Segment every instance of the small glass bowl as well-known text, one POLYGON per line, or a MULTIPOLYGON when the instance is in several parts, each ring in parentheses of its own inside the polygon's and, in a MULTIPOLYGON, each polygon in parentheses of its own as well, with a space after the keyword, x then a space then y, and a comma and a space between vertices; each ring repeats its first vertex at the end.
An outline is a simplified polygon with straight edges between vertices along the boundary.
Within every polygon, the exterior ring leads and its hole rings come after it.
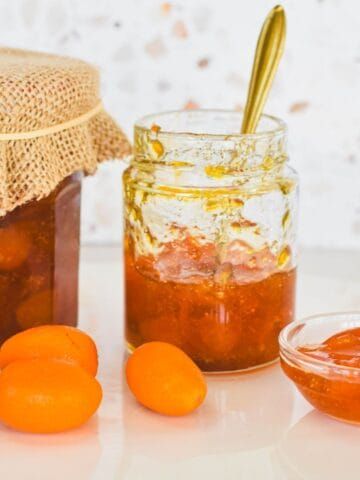
POLYGON ((316 359, 296 349, 301 346, 319 344, 336 334, 354 328, 360 327, 360 312, 344 312, 312 316, 303 320, 293 322, 282 330, 279 337, 281 366, 287 376, 293 381, 300 392, 314 407, 330 416, 342 421, 360 424, 360 368, 344 366, 316 359))

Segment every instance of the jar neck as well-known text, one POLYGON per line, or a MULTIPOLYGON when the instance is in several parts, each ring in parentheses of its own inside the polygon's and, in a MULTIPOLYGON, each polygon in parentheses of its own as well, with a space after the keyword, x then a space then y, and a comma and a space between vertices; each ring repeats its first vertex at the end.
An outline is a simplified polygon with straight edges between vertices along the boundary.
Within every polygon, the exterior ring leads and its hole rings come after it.
POLYGON ((249 135, 234 133, 236 126, 241 125, 241 116, 240 112, 224 111, 198 111, 173 112, 145 117, 136 124, 134 135, 134 156, 131 164, 139 173, 154 177, 155 181, 161 179, 173 184, 188 186, 212 186, 221 184, 225 186, 241 184, 251 179, 277 175, 284 167, 287 161, 286 146, 286 128, 282 121, 263 115, 258 133, 249 135))

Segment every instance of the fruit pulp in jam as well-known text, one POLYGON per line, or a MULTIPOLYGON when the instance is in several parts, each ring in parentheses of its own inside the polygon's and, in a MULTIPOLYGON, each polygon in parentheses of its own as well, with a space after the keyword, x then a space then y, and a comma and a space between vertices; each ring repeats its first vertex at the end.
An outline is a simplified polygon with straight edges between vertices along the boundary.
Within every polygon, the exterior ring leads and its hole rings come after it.
POLYGON ((169 342, 181 348, 205 371, 232 371, 250 368, 268 363, 278 358, 278 335, 281 329, 293 319, 294 308, 296 272, 294 268, 274 271, 274 257, 266 250, 245 259, 245 250, 235 243, 230 246, 220 263, 212 244, 201 245, 189 237, 185 240, 168 244, 156 258, 152 256, 142 256, 135 258, 132 242, 127 238, 125 254, 126 314, 126 338, 130 351, 145 342, 157 340, 169 342))

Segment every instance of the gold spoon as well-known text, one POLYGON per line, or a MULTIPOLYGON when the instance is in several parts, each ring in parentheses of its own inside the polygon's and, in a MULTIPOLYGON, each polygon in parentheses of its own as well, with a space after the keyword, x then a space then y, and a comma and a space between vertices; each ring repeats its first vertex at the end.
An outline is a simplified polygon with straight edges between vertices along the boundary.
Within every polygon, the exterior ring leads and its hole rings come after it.
POLYGON ((278 5, 273 8, 268 15, 264 23, 258 39, 246 104, 241 129, 241 133, 246 134, 250 134, 255 132, 266 100, 281 58, 284 48, 286 33, 286 19, 284 10, 282 6, 278 5))

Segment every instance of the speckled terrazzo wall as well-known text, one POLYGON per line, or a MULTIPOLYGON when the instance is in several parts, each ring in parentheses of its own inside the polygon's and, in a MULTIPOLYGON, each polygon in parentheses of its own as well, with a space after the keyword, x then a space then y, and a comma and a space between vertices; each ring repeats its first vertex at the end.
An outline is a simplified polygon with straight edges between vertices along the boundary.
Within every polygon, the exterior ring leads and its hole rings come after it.
MULTIPOLYGON (((267 12, 275 3, 268 0, 184 0, 165 2, 153 0, 0 0, 0 39, 2 44, 44 50, 77 56, 97 64, 102 70, 104 103, 131 136, 131 125, 138 116, 155 111, 195 106, 238 108, 244 103, 252 55, 258 30, 267 12)), ((288 14, 288 31, 287 50, 266 110, 285 119, 289 123, 291 160, 302 176, 300 235, 301 243, 308 246, 360 248, 360 2, 356 0, 289 0, 283 2, 288 14)), ((110 243, 121 241, 121 192, 120 187, 121 165, 111 163, 101 168, 97 176, 86 180, 84 188, 83 219, 83 240, 87 243, 95 242, 110 243)))

